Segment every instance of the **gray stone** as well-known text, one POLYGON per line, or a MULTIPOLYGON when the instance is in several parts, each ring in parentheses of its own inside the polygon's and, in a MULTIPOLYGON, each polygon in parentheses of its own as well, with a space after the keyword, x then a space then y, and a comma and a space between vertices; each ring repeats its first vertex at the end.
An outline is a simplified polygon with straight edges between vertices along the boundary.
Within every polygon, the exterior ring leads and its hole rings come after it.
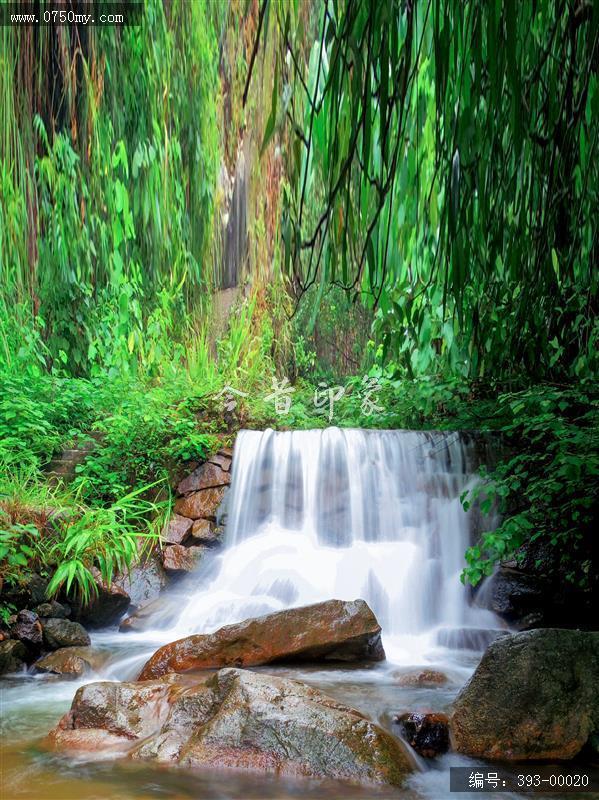
POLYGON ((12 638, 20 640, 32 652, 38 651, 41 647, 43 639, 42 634, 42 627, 36 613, 23 609, 17 613, 16 620, 11 630, 12 638))
POLYGON ((594 731, 599 730, 599 633, 559 629, 538 629, 500 638, 490 645, 472 677, 456 698, 450 722, 451 732, 455 749, 472 757, 510 761, 535 759, 570 759, 578 754, 594 731))
POLYGON ((44 641, 48 647, 55 650, 64 647, 88 646, 91 642, 89 635, 83 626, 79 623, 64 619, 51 619, 44 620, 42 624, 44 641))
POLYGON ((65 618, 71 615, 71 608, 54 600, 52 600, 35 607, 35 613, 41 618, 65 618))
POLYGON ((20 641, 12 639, 7 639, 0 642, 0 675, 8 673, 19 672, 25 667, 25 662, 27 655, 27 650, 24 644, 20 641))
POLYGON ((159 552, 143 557, 131 567, 128 574, 117 576, 114 581, 117 587, 129 597, 131 605, 134 609, 145 605, 159 597, 166 584, 168 579, 163 567, 159 552))

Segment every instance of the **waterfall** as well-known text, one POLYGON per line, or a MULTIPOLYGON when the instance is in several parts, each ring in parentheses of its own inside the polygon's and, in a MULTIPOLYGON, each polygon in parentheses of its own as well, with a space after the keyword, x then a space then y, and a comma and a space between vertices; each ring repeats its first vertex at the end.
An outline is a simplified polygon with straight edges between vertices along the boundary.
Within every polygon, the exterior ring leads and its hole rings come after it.
POLYGON ((231 488, 226 503, 226 529, 223 548, 200 568, 190 593, 180 598, 180 615, 172 628, 160 632, 160 638, 168 642, 195 632, 206 632, 253 616, 328 599, 366 599, 381 623, 388 657, 400 662, 416 663, 440 646, 479 648, 486 643, 485 631, 498 627, 493 613, 472 606, 460 576, 476 516, 463 510, 460 495, 475 483, 476 443, 472 437, 455 433, 333 429, 293 432, 241 431, 236 440, 231 488))

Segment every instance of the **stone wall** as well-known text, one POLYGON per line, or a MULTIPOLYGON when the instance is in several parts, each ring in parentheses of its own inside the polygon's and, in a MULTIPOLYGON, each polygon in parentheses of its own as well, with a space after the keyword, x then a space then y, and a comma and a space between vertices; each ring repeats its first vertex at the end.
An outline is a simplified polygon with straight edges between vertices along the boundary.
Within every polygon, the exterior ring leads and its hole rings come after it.
POLYGON ((177 497, 174 507, 174 513, 163 533, 162 542, 162 563, 167 574, 174 577, 192 571, 208 549, 218 546, 222 531, 217 519, 218 511, 231 480, 232 450, 224 448, 200 465, 188 476, 179 483, 176 489, 177 497))

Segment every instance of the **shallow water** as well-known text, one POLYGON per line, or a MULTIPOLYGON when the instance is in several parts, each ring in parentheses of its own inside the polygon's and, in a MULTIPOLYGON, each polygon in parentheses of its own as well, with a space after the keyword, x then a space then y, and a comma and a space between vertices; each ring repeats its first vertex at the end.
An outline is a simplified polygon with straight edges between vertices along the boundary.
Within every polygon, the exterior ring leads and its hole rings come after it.
MULTIPOLYGON (((436 800, 447 797, 458 798, 463 795, 449 792, 449 767, 455 766, 485 767, 483 763, 452 754, 433 761, 417 758, 418 770, 407 781, 403 789, 384 789, 351 785, 334 781, 292 780, 227 771, 194 770, 135 763, 115 759, 92 761, 61 756, 43 750, 43 738, 69 707, 77 687, 92 680, 93 675, 79 682, 43 677, 16 676, 0 681, 1 731, 3 744, 0 749, 1 800, 157 800, 164 798, 174 800, 289 800, 301 797, 310 800, 392 800, 436 800)), ((432 662, 413 665, 443 669, 450 679, 449 684, 434 688, 398 687, 396 673, 406 668, 387 661, 369 668, 265 667, 257 671, 302 680, 340 701, 360 710, 396 736, 397 730, 392 723, 392 715, 408 710, 448 710, 466 675, 472 671, 478 659, 476 653, 453 655, 453 665, 432 662)), ((92 637, 93 644, 105 646, 108 638, 120 643, 127 635, 103 633, 92 637)), ((520 795, 501 793, 483 793, 484 798, 516 798, 520 795)), ((114 663, 122 663, 122 654, 117 652, 114 663)))
MULTIPOLYGON (((438 797, 444 780, 448 787, 448 772, 436 770, 414 775, 404 790, 389 790, 355 786, 332 781, 295 781, 228 772, 195 771, 136 764, 115 760, 95 762, 68 758, 44 751, 41 740, 69 707, 77 686, 90 681, 75 682, 43 677, 23 677, 5 679, 0 685, 0 701, 2 708, 2 747, 0 751, 2 778, 2 799, 37 800, 140 800, 164 798, 205 798, 209 800, 240 800, 256 798, 357 798, 401 798, 405 800, 438 797)), ((392 714, 407 709, 446 709, 458 688, 456 684, 436 689, 419 689, 398 687, 390 663, 367 669, 320 669, 264 668, 260 671, 303 680, 341 701, 359 709, 393 732, 392 714)))

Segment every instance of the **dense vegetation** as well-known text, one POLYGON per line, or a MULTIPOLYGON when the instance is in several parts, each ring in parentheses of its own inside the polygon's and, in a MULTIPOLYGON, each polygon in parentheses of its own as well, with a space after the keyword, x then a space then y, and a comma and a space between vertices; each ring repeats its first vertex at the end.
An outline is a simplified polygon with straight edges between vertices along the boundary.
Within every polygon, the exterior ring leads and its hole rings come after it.
POLYGON ((271 0, 223 3, 148 0, 141 25, 122 28, 7 28, 0 33, 0 552, 5 580, 16 584, 36 568, 89 594, 93 564, 109 579, 135 557, 138 536, 153 537, 168 506, 171 477, 230 437, 240 424, 318 427, 330 421, 314 399, 320 384, 343 386, 333 422, 341 425, 480 428, 501 432, 512 453, 484 483, 484 504, 499 503, 505 521, 468 553, 465 577, 474 582, 532 538, 553 545, 563 577, 589 587, 596 579, 591 536, 599 467, 596 378, 597 344, 599 13, 595 3, 549 0, 523 4, 329 0, 325 3, 276 3, 271 0), (214 301, 222 270, 223 167, 232 172, 243 139, 251 151, 249 248, 244 286, 227 326, 220 327, 214 301), (44 470, 55 454, 94 433, 97 443, 70 486, 49 490, 44 470), (268 400, 275 376, 295 383, 291 411, 282 419, 268 400), (224 413, 221 393, 229 386, 245 391, 232 413, 224 413), (26 509, 55 511, 53 525, 26 509), (371 387, 377 413, 363 401, 371 387))

